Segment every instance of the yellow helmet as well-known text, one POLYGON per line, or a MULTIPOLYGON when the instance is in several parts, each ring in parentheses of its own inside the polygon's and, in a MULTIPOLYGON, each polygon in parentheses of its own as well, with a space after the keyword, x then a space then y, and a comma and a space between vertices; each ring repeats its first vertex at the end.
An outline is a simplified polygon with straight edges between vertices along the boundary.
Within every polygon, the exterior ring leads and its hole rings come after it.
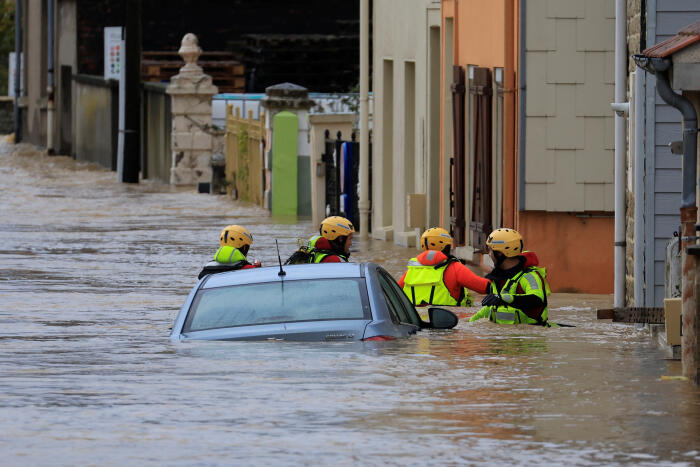
POLYGON ((494 251, 499 252, 508 257, 515 257, 520 255, 523 250, 523 242, 521 234, 512 229, 506 228, 500 228, 493 231, 486 240, 486 245, 494 251))
POLYGON ((323 220, 320 227, 320 235, 331 241, 336 239, 341 236, 347 236, 355 232, 354 226, 352 224, 348 219, 340 216, 332 216, 323 220))
POLYGON ((453 240, 448 231, 442 228, 436 227, 427 230, 421 235, 420 243, 423 251, 431 250, 442 251, 447 246, 453 246, 453 240))
POLYGON ((229 225, 222 230, 220 236, 220 246, 230 246, 235 248, 239 248, 252 245, 253 241, 253 237, 246 228, 238 225, 229 225))

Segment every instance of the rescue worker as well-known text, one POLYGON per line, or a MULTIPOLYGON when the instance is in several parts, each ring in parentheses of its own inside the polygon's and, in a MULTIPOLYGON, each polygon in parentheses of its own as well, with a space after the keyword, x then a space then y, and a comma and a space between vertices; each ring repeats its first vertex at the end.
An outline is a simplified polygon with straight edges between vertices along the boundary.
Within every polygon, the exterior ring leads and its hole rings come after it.
POLYGON ((468 268, 457 258, 451 255, 451 248, 454 242, 451 236, 444 228, 430 228, 422 234, 420 241, 423 252, 409 261, 407 270, 397 282, 415 306, 437 305, 448 306, 471 306, 472 300, 467 288, 482 294, 486 292, 489 281, 477 275, 468 268))
POLYGON ((214 256, 214 260, 206 264, 198 276, 199 280, 206 275, 233 270, 246 269, 261 267, 260 261, 252 264, 247 260, 246 256, 253 241, 253 237, 246 228, 238 225, 229 225, 222 230, 220 234, 220 246, 214 256))
POLYGON ((470 318, 470 322, 485 318, 500 324, 529 324, 550 327, 559 325, 548 322, 548 313, 547 296, 551 293, 546 280, 546 269, 540 266, 535 252, 523 252, 523 237, 515 230, 507 228, 498 228, 490 234, 486 242, 495 267, 486 277, 492 281, 487 295, 482 301, 483 308, 470 318))
POLYGON ((339 216, 332 216, 323 220, 318 231, 320 235, 312 237, 309 242, 310 251, 313 255, 312 263, 348 262, 350 254, 350 248, 355 230, 353 224, 346 218, 339 216))

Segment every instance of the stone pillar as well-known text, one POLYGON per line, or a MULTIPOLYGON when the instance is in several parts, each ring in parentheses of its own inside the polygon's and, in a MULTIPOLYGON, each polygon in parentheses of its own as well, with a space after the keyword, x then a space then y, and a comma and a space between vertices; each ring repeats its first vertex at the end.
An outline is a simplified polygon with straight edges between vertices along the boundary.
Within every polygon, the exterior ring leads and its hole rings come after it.
POLYGON ((261 100, 261 104, 265 109, 267 117, 265 121, 267 148, 264 159, 265 182, 264 193, 264 208, 271 210, 272 183, 271 185, 273 149, 272 144, 274 133, 274 116, 281 111, 290 111, 298 116, 298 168, 297 172, 298 182, 297 204, 298 208, 297 215, 304 217, 311 217, 310 159, 310 145, 308 111, 315 103, 308 98, 308 90, 304 87, 289 83, 283 83, 266 88, 266 95, 261 100))
POLYGON ((172 164, 170 178, 170 183, 176 185, 207 186, 211 182, 212 172, 210 163, 213 142, 211 109, 213 95, 218 93, 217 87, 213 85, 211 77, 205 74, 196 62, 201 53, 197 38, 194 34, 188 33, 183 37, 179 53, 185 62, 178 74, 173 77, 166 91, 171 97, 172 121, 171 145, 172 149, 172 164))

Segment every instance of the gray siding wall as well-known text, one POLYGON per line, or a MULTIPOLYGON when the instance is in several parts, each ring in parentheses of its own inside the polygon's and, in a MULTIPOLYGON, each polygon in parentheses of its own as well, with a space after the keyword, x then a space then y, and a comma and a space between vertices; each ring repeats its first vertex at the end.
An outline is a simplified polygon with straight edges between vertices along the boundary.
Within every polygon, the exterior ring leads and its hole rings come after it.
MULTIPOLYGON (((664 277, 665 245, 680 226, 681 178, 681 156, 672 155, 668 146, 668 142, 681 140, 681 115, 676 109, 666 104, 656 92, 656 79, 647 79, 647 113, 646 154, 647 163, 646 180, 647 203, 646 208, 646 296, 647 306, 662 306, 664 295, 664 277)), ((681 28, 700 20, 700 0, 649 0, 647 4, 647 47, 658 43, 676 34, 681 28)))

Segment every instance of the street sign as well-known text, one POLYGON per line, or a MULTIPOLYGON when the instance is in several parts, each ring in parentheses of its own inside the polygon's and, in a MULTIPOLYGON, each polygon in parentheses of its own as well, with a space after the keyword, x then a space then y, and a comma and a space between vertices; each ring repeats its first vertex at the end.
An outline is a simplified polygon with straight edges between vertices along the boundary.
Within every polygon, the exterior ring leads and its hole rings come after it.
POLYGON ((122 55, 124 44, 122 31, 123 27, 104 27, 104 78, 119 80, 121 75, 121 70, 123 62, 123 55, 122 55))

